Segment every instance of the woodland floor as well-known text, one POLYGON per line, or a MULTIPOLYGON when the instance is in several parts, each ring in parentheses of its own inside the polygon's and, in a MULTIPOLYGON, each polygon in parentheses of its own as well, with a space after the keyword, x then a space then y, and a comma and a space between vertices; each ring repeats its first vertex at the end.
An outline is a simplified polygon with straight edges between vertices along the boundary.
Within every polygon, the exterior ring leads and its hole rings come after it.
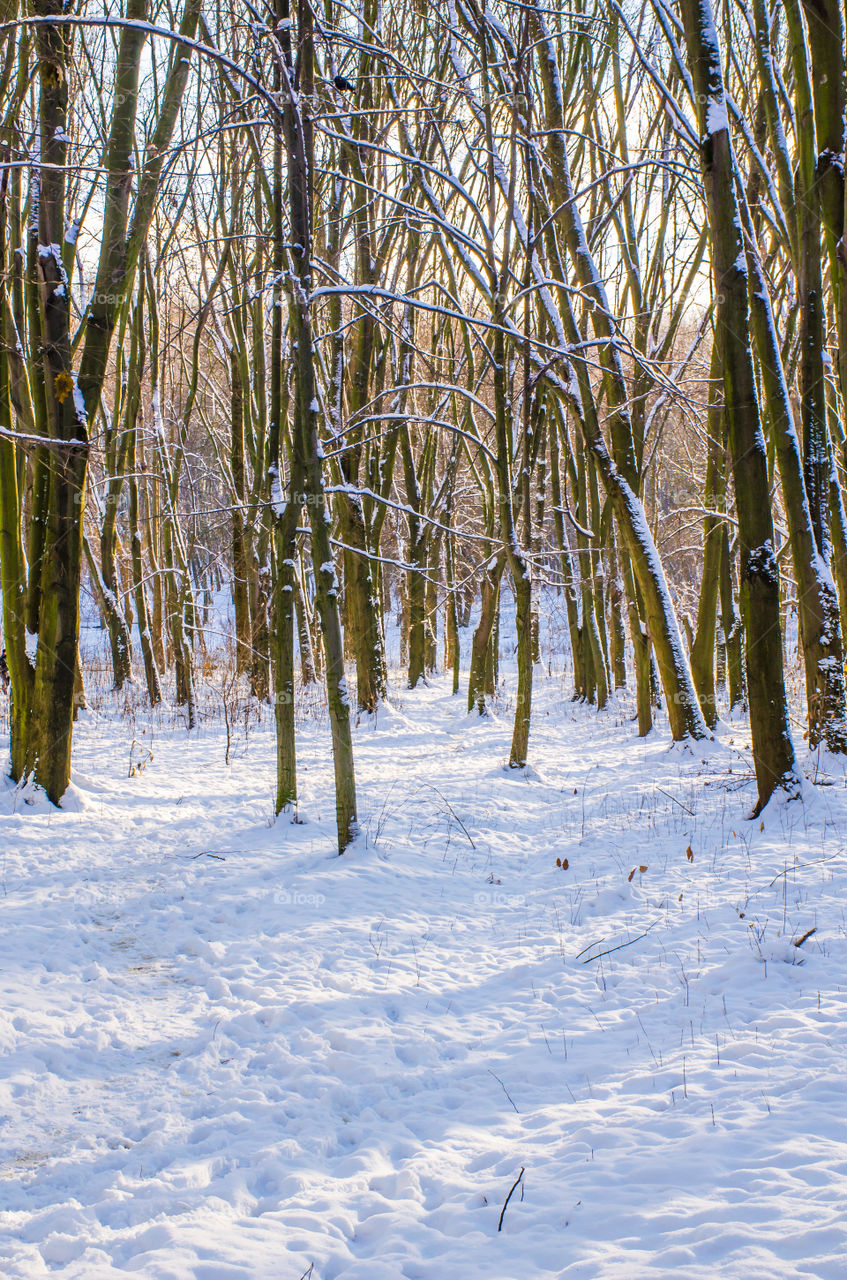
POLYGON ((600 714, 567 701, 567 677, 539 679, 531 745, 533 768, 520 776, 505 770, 511 714, 470 720, 442 677, 410 694, 397 680, 389 709, 355 731, 362 836, 341 860, 334 855, 328 732, 318 705, 304 709, 301 728, 302 822, 272 821, 273 739, 269 723, 236 728, 229 765, 220 717, 188 735, 165 717, 89 711, 77 727, 75 786, 62 813, 4 783, 0 796, 0 964, 4 992, 0 1014, 0 1272, 9 1279, 60 1276, 89 1280, 132 1274, 168 1280, 546 1280, 657 1277, 844 1280, 847 1249, 847 791, 842 767, 809 757, 806 801, 771 805, 763 822, 747 820, 753 794, 744 725, 723 725, 717 743, 695 751, 670 746, 665 726, 639 741, 626 698, 600 714))

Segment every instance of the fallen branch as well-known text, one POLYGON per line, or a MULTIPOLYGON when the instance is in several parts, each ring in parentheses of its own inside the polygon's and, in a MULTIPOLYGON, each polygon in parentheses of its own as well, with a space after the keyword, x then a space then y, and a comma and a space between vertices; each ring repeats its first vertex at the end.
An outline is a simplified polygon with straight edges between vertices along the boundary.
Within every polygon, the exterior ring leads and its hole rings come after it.
MULTIPOLYGON (((625 948, 644 938, 660 921, 656 920, 642 933, 631 939, 625 942, 586 958, 582 964, 586 964, 604 956, 625 948)), ((586 947, 578 954, 581 955, 590 948, 586 947)), ((589 945, 597 945, 596 943, 589 945)))
POLYGON ((789 871, 796 871, 796 870, 824 864, 837 859, 842 854, 843 850, 839 850, 838 853, 825 858, 819 859, 806 863, 794 864, 780 872, 769 882, 768 887, 771 887, 782 876, 787 875, 789 871))

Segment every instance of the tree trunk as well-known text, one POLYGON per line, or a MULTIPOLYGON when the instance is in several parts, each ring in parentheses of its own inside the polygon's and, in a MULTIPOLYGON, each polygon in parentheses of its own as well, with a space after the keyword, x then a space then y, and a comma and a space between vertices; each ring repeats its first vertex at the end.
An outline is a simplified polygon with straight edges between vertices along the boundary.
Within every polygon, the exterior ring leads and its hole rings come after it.
MULTIPOLYGON (((349 704, 344 667, 344 646, 339 610, 338 585, 334 566, 322 470, 322 456, 317 425, 318 407, 310 299, 312 284, 312 124, 302 110, 313 89, 314 56, 311 8, 307 0, 299 8, 300 74, 301 98, 287 89, 284 94, 283 121, 288 172, 288 188, 291 236, 289 287, 291 291, 289 313, 294 359, 295 396, 292 427, 293 475, 302 469, 304 492, 310 520, 312 558, 315 568, 317 609, 320 619, 324 646, 327 698, 332 737, 335 778, 338 849, 342 854, 357 832, 356 792, 349 704)), ((289 77, 291 73, 290 28, 281 35, 289 77)))
POLYGON ((230 463, 233 479, 234 497, 231 527, 233 572, 233 601, 235 620, 236 658, 236 671, 239 676, 246 674, 251 668, 252 633, 250 611, 249 561, 245 520, 246 499, 244 417, 244 398, 239 353, 234 344, 230 351, 231 409, 231 432, 230 463))
POLYGON ((144 577, 142 540, 139 525, 139 490, 137 474, 139 464, 138 445, 138 417, 130 425, 130 445, 127 457, 128 481, 128 508, 131 567, 136 617, 148 696, 151 707, 161 703, 161 689, 154 648, 150 632, 150 621, 144 577))
MULTIPOLYGON (((69 784, 78 631, 82 548, 82 521, 88 453, 86 414, 78 399, 71 361, 69 288, 58 246, 63 242, 68 91, 67 80, 68 28, 40 24, 35 31, 40 90, 40 174, 38 267, 42 336, 42 366, 46 392, 48 433, 59 445, 52 453, 48 490, 48 506, 42 567, 39 630, 27 766, 52 802, 58 805, 69 784)), ((34 0, 33 11, 40 17, 62 12, 57 0, 34 0)))
POLYGON ((472 640, 468 693, 468 712, 475 710, 481 715, 486 714, 486 691, 489 686, 490 649, 494 630, 501 579, 506 563, 505 551, 501 551, 488 562, 483 575, 480 615, 472 640))
POLYGON ((306 592, 301 558, 295 578, 295 600, 301 673, 301 680, 304 686, 313 685, 317 680, 314 648, 312 641, 310 612, 306 592))
POLYGON ((713 347, 711 368, 708 419, 707 465, 705 487, 705 504, 708 513, 704 519, 703 566, 695 636, 690 651, 692 675, 702 711, 708 727, 714 728, 718 720, 715 687, 715 647, 718 599, 720 580, 722 514, 725 508, 725 454, 726 450, 723 409, 718 386, 720 371, 717 347, 713 347))
MULTIPOLYGON (((452 674, 452 692, 454 696, 459 692, 460 678, 460 646, 455 576, 454 543, 452 531, 446 534, 445 553, 445 583, 446 587, 445 602, 445 666, 452 674)), ((448 511, 447 522, 449 527, 450 516, 448 511)))
MULTIPOLYGON (((782 486, 785 512, 798 590, 798 618, 805 675, 810 746, 823 741, 831 752, 847 751, 847 702, 845 698, 844 659, 838 597, 828 564, 830 548, 829 492, 831 468, 825 425, 808 427, 807 449, 813 451, 819 447, 826 453, 824 469, 809 460, 803 468, 765 278, 749 227, 747 258, 751 281, 750 293, 752 322, 761 370, 761 378, 782 486), (827 509, 815 521, 813 506, 821 504, 827 509), (809 484, 816 494, 814 505, 808 501, 809 484)), ((814 403, 806 408, 807 418, 818 419, 814 403)), ((817 391, 807 386, 806 395, 814 401, 817 391)))
POLYGON ((701 136, 701 161, 711 242, 714 290, 718 302, 716 328, 725 385, 726 417, 735 488, 741 559, 741 603, 746 635, 746 667, 754 761, 758 791, 757 812, 763 808, 777 787, 795 793, 798 787, 784 682, 779 605, 779 575, 774 552, 769 480, 751 352, 746 272, 739 210, 735 192, 736 166, 727 121, 721 59, 710 0, 680 0, 701 136))

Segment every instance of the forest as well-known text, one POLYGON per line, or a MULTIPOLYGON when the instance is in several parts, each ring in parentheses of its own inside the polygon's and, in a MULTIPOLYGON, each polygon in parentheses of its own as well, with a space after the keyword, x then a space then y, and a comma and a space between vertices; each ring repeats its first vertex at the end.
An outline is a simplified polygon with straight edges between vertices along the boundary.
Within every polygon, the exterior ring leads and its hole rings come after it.
POLYGON ((847 825, 847 186, 847 18, 841 0, 241 0, 0 0, 0 852, 5 922, 0 1050, 6 1060, 0 1265, 10 1277, 141 1275, 194 1280, 473 1280, 843 1276, 843 1005, 847 976, 841 836, 847 825))

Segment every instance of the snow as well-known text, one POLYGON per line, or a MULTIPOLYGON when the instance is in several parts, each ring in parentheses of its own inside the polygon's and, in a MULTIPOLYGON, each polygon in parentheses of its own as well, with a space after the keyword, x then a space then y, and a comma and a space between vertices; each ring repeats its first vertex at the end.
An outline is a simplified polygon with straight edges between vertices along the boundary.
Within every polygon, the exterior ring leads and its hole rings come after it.
POLYGON ((84 426, 87 426, 87 415, 85 405, 84 398, 78 384, 76 372, 73 372, 73 394, 75 413, 78 423, 84 426))
POLYGON ((58 270, 64 272, 63 260, 61 252, 61 248, 57 243, 52 243, 48 245, 42 244, 37 245, 37 252, 40 259, 46 260, 52 258, 56 264, 58 270))
POLYGON ((283 492, 278 468, 275 466, 271 466, 271 486, 270 499, 273 512, 277 519, 281 519, 285 513, 287 503, 283 492))
POLYGON ((826 785, 747 822, 754 797, 747 739, 739 722, 719 727, 720 745, 669 748, 666 726, 638 740, 626 695, 601 714, 569 703, 570 680, 555 669, 535 690, 530 771, 507 771, 514 673, 489 717, 470 716, 443 678, 402 694, 354 730, 361 836, 343 859, 335 856, 329 730, 320 696, 299 694, 300 822, 272 821, 273 717, 241 734, 228 767, 220 718, 187 735, 168 710, 122 717, 104 693, 76 725, 74 787, 61 812, 34 792, 0 788, 3 1002, 0 1020, 4 1180, 0 1272, 11 1280, 104 1280, 132 1273, 163 1280, 445 1280, 577 1280, 843 1277, 845 1255, 847 968, 843 839, 847 802, 844 767, 824 757, 808 764, 826 785), (141 771, 127 778, 133 742, 153 754, 141 771))
POLYGON ((710 98, 706 105, 706 131, 708 135, 713 135, 728 129, 728 122, 725 103, 722 94, 718 97, 710 98))

